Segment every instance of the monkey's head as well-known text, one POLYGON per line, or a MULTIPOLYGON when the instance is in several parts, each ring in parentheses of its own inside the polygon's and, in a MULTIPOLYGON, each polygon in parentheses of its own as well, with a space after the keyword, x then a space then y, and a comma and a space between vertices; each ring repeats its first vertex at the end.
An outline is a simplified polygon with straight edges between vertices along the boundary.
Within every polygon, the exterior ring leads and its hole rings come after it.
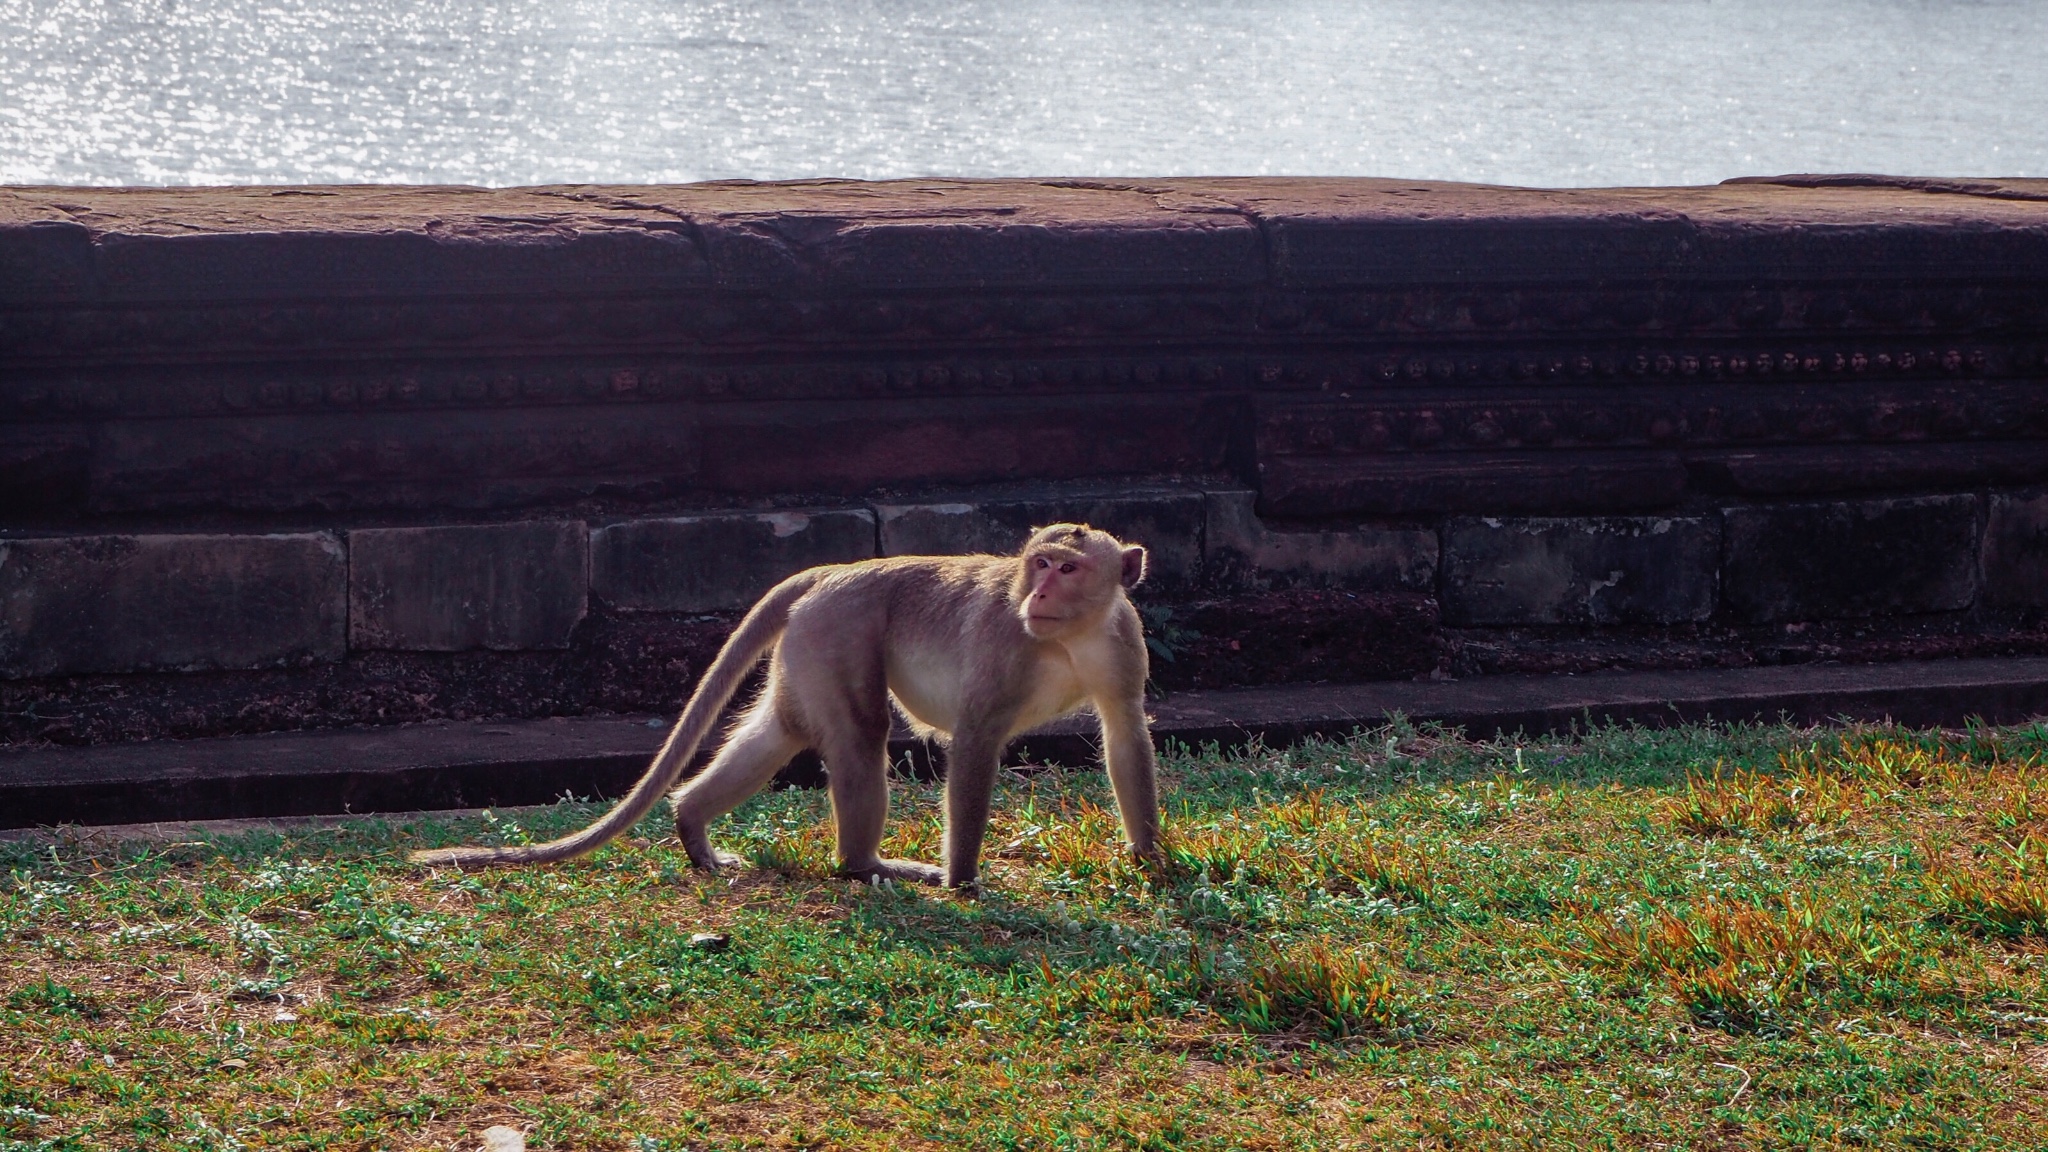
POLYGON ((1028 634, 1039 639, 1057 639, 1093 624, 1127 589, 1137 586, 1145 574, 1147 554, 1142 546, 1125 544, 1110 534, 1085 525, 1062 523, 1037 529, 1022 549, 1015 591, 1018 610, 1028 634))

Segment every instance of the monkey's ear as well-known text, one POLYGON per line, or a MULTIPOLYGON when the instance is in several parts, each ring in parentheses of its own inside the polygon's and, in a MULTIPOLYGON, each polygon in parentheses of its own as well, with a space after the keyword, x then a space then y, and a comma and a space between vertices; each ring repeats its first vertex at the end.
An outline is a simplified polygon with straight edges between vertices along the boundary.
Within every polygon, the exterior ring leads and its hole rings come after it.
POLYGON ((1121 583, 1124 588, 1133 588, 1141 582, 1146 574, 1147 560, 1147 552, 1143 546, 1131 545, 1123 549, 1121 555, 1121 583))

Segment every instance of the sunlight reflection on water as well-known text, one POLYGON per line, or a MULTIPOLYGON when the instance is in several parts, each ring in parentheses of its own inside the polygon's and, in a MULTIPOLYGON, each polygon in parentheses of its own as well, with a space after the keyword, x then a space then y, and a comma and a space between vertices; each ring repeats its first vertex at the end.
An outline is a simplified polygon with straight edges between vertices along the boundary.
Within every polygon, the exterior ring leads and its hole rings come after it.
POLYGON ((495 185, 820 176, 1218 174, 1392 175, 1554 186, 1709 182, 1733 175, 1797 170, 2048 176, 2048 22, 2036 0, 1226 0, 208 0, 0 0, 0 183, 450 182, 495 185))

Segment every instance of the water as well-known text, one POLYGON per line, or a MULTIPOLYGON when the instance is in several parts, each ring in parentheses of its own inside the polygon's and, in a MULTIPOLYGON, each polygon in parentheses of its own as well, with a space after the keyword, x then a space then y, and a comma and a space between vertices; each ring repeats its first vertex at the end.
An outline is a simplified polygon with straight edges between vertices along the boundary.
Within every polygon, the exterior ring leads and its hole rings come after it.
POLYGON ((1740 174, 1823 171, 2048 176, 2048 9, 2033 0, 532 0, 0 0, 0 182, 102 184, 391 181, 501 185, 827 176, 1001 175, 1359 174, 1557 186, 1705 183, 1740 174))

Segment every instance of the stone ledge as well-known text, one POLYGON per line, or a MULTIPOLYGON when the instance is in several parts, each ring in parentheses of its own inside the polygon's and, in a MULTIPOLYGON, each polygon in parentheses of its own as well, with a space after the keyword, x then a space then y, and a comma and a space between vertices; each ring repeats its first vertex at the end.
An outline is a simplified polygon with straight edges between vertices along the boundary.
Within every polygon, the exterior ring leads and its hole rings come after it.
POLYGON ((615 795, 642 772, 665 733, 665 721, 656 725, 606 718, 481 723, 439 722, 375 729, 346 729, 77 748, 0 751, 0 826, 128 819, 207 819, 238 816, 394 811, 409 807, 459 807, 548 802, 564 794, 615 795))
MULTIPOLYGON (((231 508, 259 511, 373 508, 474 508, 540 502, 583 494, 598 485, 684 486, 697 474, 701 435, 694 405, 658 404, 623 408, 587 407, 471 411, 435 414, 349 411, 244 413, 175 421, 115 420, 105 423, 94 446, 90 501, 95 512, 143 512, 187 506, 195 495, 231 508)), ((316 401, 322 395, 318 368, 296 382, 295 391, 310 385, 316 401)))
MULTIPOLYGON (((0 750, 0 827, 383 811, 544 803, 565 794, 614 798, 639 776, 665 735, 668 717, 559 719, 502 723, 447 723, 98 747, 0 750)), ((1177 693, 1154 706, 1156 741, 1237 746, 1255 737, 1274 747, 1311 737, 1339 738, 1398 714, 1463 728, 1475 736, 1566 730, 1586 722, 1653 725, 1699 721, 1886 719, 1913 725, 1955 725, 1971 718, 2012 724, 2048 713, 2048 658, 2010 658, 1885 665, 1828 665, 1707 671, 1602 673, 1576 677, 1506 676, 1452 682, 1306 686, 1177 693)), ((1096 760, 1091 722, 1080 717, 1019 739, 1012 759, 1084 765, 1096 760)), ((899 738, 891 753, 916 758, 929 754, 919 743, 899 738)))
POLYGON ((1155 684, 1170 691, 1232 688, 1255 685, 1407 680, 1432 673, 1442 658, 1436 601, 1426 595, 1409 592, 1371 592, 1321 588, 1297 588, 1239 594, 1143 608, 1149 634, 1166 652, 1154 651, 1150 671, 1155 684))
POLYGON ((1675 453, 1597 450, 1570 453, 1514 452, 1473 452, 1435 459, 1413 455, 1281 456, 1260 460, 1260 511, 1290 519, 1353 516, 1409 517, 1448 513, 1547 514, 1597 514, 1668 508, 1679 504, 1686 494, 1687 472, 1675 453))
POLYGON ((1287 519, 1592 514, 1684 510, 1732 493, 1769 498, 1880 491, 1949 492, 2047 481, 2048 395, 2048 182, 1857 179, 1705 188, 1536 190, 1360 179, 922 180, 614 188, 0 189, 0 528, 79 532, 188 529, 190 518, 257 512, 324 518, 339 510, 483 520, 511 513, 631 518, 709 493, 772 504, 1037 480, 1215 477, 1260 483, 1262 513, 1287 519))
POLYGON ((1107 488, 1089 483, 1015 485, 860 507, 765 512, 732 510, 615 521, 589 533, 580 520, 353 530, 336 535, 20 536, 0 541, 0 587, 8 591, 0 675, 11 678, 189 669, 248 668, 342 655, 328 628, 331 592, 313 572, 324 564, 347 573, 347 648, 362 651, 560 651, 592 604, 617 612, 703 613, 742 610, 777 581, 805 567, 885 555, 1011 552, 1035 524, 1083 519, 1147 546, 1152 558, 1148 599, 1321 589, 1441 598, 1444 623, 1453 627, 1735 625, 1955 612, 1979 605, 1995 610, 2042 607, 2048 497, 2028 492, 1991 492, 1986 527, 1978 530, 1979 497, 1967 495, 1726 507, 1716 516, 1449 518, 1434 528, 1343 523, 1307 528, 1270 526, 1258 516, 1254 491, 1194 483, 1107 488), (117 616, 137 615, 141 626, 116 630, 101 619, 123 595, 117 616))
POLYGON ((497 189, 401 187, 123 189, 11 187, 0 194, 0 303, 58 304, 404 295, 443 298, 477 293, 617 293, 779 288, 806 282, 837 291, 912 288, 930 292, 1093 286, 1375 285, 1426 268, 1450 284, 1504 278, 1537 283, 1572 277, 1588 263, 1627 268, 1644 277, 1822 273, 1849 277, 1948 276, 1960 263, 2025 275, 2048 264, 2042 180, 1983 181, 1984 193, 1895 179, 1835 188, 1759 181, 1706 187, 1537 190, 1403 180, 1340 178, 1182 178, 1137 180, 923 179, 888 181, 717 182, 677 186, 583 186, 497 189))

